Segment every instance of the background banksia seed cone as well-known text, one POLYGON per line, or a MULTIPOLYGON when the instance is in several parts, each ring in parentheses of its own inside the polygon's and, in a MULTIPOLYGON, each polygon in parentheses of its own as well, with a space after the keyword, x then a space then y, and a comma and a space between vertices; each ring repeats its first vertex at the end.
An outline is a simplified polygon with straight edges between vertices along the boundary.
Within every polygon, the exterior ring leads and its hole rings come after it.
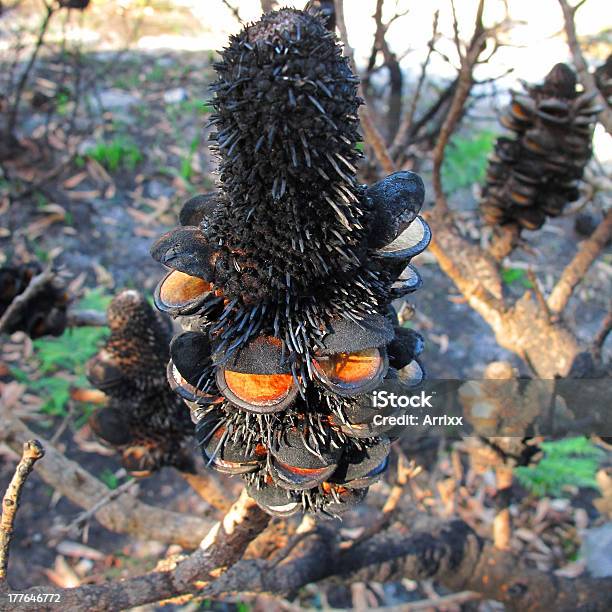
POLYGON ((540 228, 547 217, 560 215, 566 203, 576 200, 579 194, 576 184, 592 154, 591 143, 593 127, 600 109, 593 101, 594 94, 577 92, 575 72, 565 64, 556 64, 541 85, 525 86, 525 93, 513 93, 511 103, 500 121, 513 135, 499 137, 489 161, 485 185, 480 206, 485 222, 491 225, 517 224, 521 228, 532 230, 540 228))
POLYGON ((418 289, 421 279, 409 260, 428 246, 431 232, 418 214, 425 196, 422 180, 412 172, 397 172, 369 188, 358 183, 355 165, 359 158, 357 82, 335 39, 317 12, 285 9, 267 14, 232 38, 218 65, 213 99, 216 149, 220 158, 220 190, 188 201, 180 215, 181 226, 162 236, 151 249, 154 257, 171 269, 155 290, 157 308, 178 318, 186 331, 172 341, 168 374, 171 387, 190 404, 197 422, 197 436, 206 461, 220 471, 244 477, 250 495, 269 513, 285 516, 303 509, 337 515, 364 497, 367 487, 381 477, 387 465, 390 442, 385 427, 373 428, 369 393, 384 384, 405 392, 421 381, 424 373, 416 358, 424 346, 420 335, 401 329, 390 301, 418 289))
MULTIPOLYGON (((62 279, 57 275, 53 275, 25 302, 20 304, 3 326, 3 331, 10 334, 21 330, 34 339, 47 335, 59 336, 64 332, 67 322, 66 313, 69 301, 62 279)), ((15 298, 25 292, 34 277, 42 273, 42 267, 37 263, 33 262, 25 264, 0 268, 0 318, 3 316, 15 298)))
POLYGON ((95 412, 89 423, 96 434, 120 452, 125 469, 135 476, 145 476, 164 466, 172 466, 183 471, 194 472, 194 465, 190 449, 190 442, 194 433, 194 427, 185 404, 167 387, 166 368, 169 357, 169 345, 172 329, 171 322, 161 314, 154 311, 141 294, 133 290, 125 290, 114 297, 107 310, 108 323, 111 333, 105 345, 87 364, 87 374, 92 384, 109 396, 108 405, 95 412))

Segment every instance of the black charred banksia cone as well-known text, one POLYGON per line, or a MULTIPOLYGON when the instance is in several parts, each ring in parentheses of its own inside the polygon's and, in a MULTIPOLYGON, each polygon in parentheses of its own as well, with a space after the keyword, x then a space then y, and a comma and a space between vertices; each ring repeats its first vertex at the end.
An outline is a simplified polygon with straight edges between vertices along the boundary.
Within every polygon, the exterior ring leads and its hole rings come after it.
POLYGON ((87 374, 92 384, 108 396, 109 403, 91 416, 90 425, 96 434, 120 453, 124 467, 134 476, 147 476, 164 466, 171 466, 185 472, 195 472, 190 446, 194 433, 194 425, 184 404, 168 387, 166 373, 172 329, 170 320, 155 311, 139 293, 133 290, 125 290, 114 297, 107 310, 110 335, 105 345, 87 364, 87 374))
POLYGON ((172 340, 168 373, 171 386, 190 404, 197 422, 197 434, 206 462, 222 472, 243 475, 250 495, 269 513, 286 516, 302 509, 336 515, 360 500, 386 469, 390 443, 385 425, 374 425, 375 410, 368 394, 383 385, 405 393, 422 380, 424 373, 416 358, 424 346, 420 335, 400 327, 390 302, 417 289, 421 280, 409 260, 428 246, 430 231, 418 214, 424 198, 423 181, 411 172, 399 172, 368 188, 357 183, 356 167, 359 157, 357 81, 336 41, 317 14, 286 9, 270 13, 232 38, 216 68, 213 124, 220 163, 220 192, 188 201, 180 215, 181 226, 160 237, 151 254, 171 270, 156 288, 155 300, 159 309, 178 317, 186 331, 172 340))
POLYGON ((576 88, 576 76, 570 67, 561 63, 554 66, 541 85, 525 86, 525 93, 513 92, 511 104, 501 119, 502 125, 513 133, 512 137, 503 136, 498 138, 488 166, 486 181, 480 206, 485 222, 491 225, 515 224, 521 229, 536 230, 542 226, 548 216, 559 216, 567 202, 575 201, 579 196, 577 184, 592 153, 591 144, 593 128, 600 109, 593 100, 595 93, 579 93, 576 88))
POLYGON ((18 308, 13 308, 11 312, 6 313, 17 296, 23 297, 32 280, 42 273, 42 268, 37 262, 31 262, 26 264, 10 266, 0 268, 0 318, 3 322, 1 331, 11 334, 17 331, 23 331, 33 339, 47 335, 60 336, 64 331, 67 324, 67 308, 69 304, 69 299, 61 276, 57 274, 50 274, 38 287, 36 291, 32 293, 30 298, 20 303, 18 308))

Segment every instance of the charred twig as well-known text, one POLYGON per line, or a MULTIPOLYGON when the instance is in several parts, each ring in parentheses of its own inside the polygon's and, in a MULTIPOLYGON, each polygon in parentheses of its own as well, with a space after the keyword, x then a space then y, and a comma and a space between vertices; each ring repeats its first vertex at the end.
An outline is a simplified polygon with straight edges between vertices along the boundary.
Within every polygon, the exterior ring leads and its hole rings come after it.
POLYGON ((56 10, 54 3, 48 3, 44 0, 45 14, 39 28, 38 37, 27 64, 18 82, 16 87, 12 104, 8 116, 6 130, 7 137, 13 138, 18 119, 19 107, 25 86, 27 82, 40 50, 44 43, 45 36, 51 19, 56 10))
POLYGON ((608 133, 612 134, 612 111, 597 86, 594 77, 589 71, 588 66, 585 60, 577 37, 574 18, 576 11, 582 6, 583 1, 572 7, 567 0, 559 0, 563 14, 568 45, 572 54, 574 65, 578 74, 585 91, 593 94, 598 103, 602 108, 598 118, 608 133))
POLYGON ((390 148, 390 154, 395 160, 398 154, 408 143, 408 136, 411 132, 414 120, 416 109, 420 98, 428 67, 438 35, 438 29, 439 11, 435 10, 432 28, 432 36, 428 43, 428 51, 425 59, 421 66, 421 69, 417 85, 413 94, 409 108, 405 115, 397 132, 390 148))
POLYGON ((369 76, 375 64, 378 51, 382 52, 384 62, 383 66, 387 68, 389 75, 389 83, 390 89, 388 101, 387 124, 387 141, 392 142, 396 135, 400 125, 402 105, 403 76, 397 56, 392 52, 386 39, 386 34, 391 23, 402 14, 398 13, 386 25, 382 20, 382 11, 385 0, 377 0, 374 16, 376 27, 373 47, 368 71, 363 81, 363 87, 364 91, 368 89, 369 81, 369 76))
POLYGON ((233 6, 232 5, 228 0, 222 0, 224 5, 230 10, 238 22, 242 25, 244 23, 241 17, 237 8, 233 6))
POLYGON ((43 447, 38 440, 32 439, 24 443, 22 455, 2 502, 2 515, 0 519, 0 588, 6 581, 10 545, 14 529, 14 524, 23 487, 36 462, 44 456, 45 452, 43 447))
MULTIPOLYGON (((124 493, 101 508, 95 514, 97 520, 107 529, 120 533, 127 533, 144 539, 170 543, 177 543, 187 548, 196 547, 211 523, 197 517, 177 513, 150 506, 124 493)), ((78 464, 66 458, 63 454, 43 440, 46 452, 46 460, 41 465, 37 473, 47 483, 75 504, 86 510, 90 509, 96 501, 104 498, 108 493, 108 488, 78 464)), ((3 426, 0 432, 0 439, 18 453, 22 444, 33 437, 33 433, 0 402, 0 420, 3 426)))
POLYGON ((434 597, 401 605, 401 612, 416 612, 433 610, 445 610, 450 608, 450 606, 458 606, 463 603, 476 600, 481 599, 481 595, 472 591, 462 591, 454 594, 434 597))
POLYGON ((228 592, 270 592, 283 595, 294 592, 306 584, 333 576, 356 581, 387 581, 408 578, 421 580, 432 579, 454 591, 473 591, 505 604, 508 610, 546 611, 552 609, 572 610, 584 603, 598 610, 606 610, 608 606, 608 594, 601 591, 612 587, 612 578, 596 579, 589 578, 567 579, 526 566, 515 556, 486 543, 464 522, 456 520, 443 524, 439 528, 402 537, 395 532, 382 533, 354 547, 340 551, 328 532, 321 532, 318 537, 309 538, 300 555, 268 572, 268 564, 260 560, 241 561, 202 594, 218 596, 228 592))
POLYGON ((583 279, 588 269, 612 237, 612 210, 609 210, 604 218, 590 238, 584 241, 573 259, 564 270, 559 280, 548 298, 548 306, 551 312, 558 315, 563 312, 575 288, 583 279))
MULTIPOLYGON (((237 592, 266 592, 282 595, 293 593, 305 585, 331 577, 364 581, 386 581, 406 578, 434 580, 454 591, 472 591, 505 604, 508 610, 543 612, 553 609, 574 610, 588 603, 590 610, 607 610, 612 578, 566 578, 525 566, 516 556, 487 544, 463 521, 457 520, 442 524, 438 528, 401 537, 395 532, 385 532, 346 550, 340 550, 329 527, 320 526, 302 541, 298 552, 285 562, 274 565, 262 559, 241 560, 225 572, 241 555, 249 541, 262 530, 267 517, 243 496, 222 521, 214 527, 196 552, 168 569, 129 579, 124 582, 82 586, 74 589, 58 589, 50 587, 35 587, 27 591, 28 596, 43 592, 59 593, 66 608, 76 612, 127 608, 197 590, 199 596, 214 597, 237 592)), ((36 604, 36 611, 52 609, 36 604)))

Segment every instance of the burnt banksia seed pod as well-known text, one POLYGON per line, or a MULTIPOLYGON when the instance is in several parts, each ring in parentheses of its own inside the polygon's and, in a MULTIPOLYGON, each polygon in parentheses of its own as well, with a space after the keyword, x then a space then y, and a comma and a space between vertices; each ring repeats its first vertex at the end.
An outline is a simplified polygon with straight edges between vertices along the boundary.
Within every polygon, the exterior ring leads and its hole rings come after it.
POLYGON ((146 476, 164 466, 172 466, 183 471, 194 472, 194 465, 189 446, 194 434, 194 425, 184 404, 168 387, 166 373, 172 327, 170 320, 153 310, 144 297, 134 290, 125 290, 114 297, 107 310, 110 335, 105 345, 87 364, 87 375, 91 383, 109 397, 109 403, 91 416, 90 425, 96 434, 120 453, 124 467, 134 476, 146 476))
POLYGON ((401 330, 390 302, 417 289, 421 280, 409 261, 426 247, 431 236, 427 225, 418 215, 425 195, 422 180, 411 172, 397 172, 369 188, 358 183, 356 173, 359 151, 357 79, 318 12, 285 9, 267 14, 232 38, 215 67, 218 77, 213 86, 215 141, 220 163, 220 190, 188 201, 180 214, 181 226, 162 236, 151 249, 154 257, 170 269, 154 293, 157 307, 179 319, 185 331, 170 344, 169 383, 194 411, 198 440, 207 463, 219 470, 244 477, 249 493, 267 512, 284 516, 302 509, 336 515, 363 498, 369 485, 379 479, 386 467, 390 441, 385 426, 374 426, 370 393, 385 383, 406 391, 424 375, 416 359, 423 346, 422 338, 410 330, 401 330))
MULTIPOLYGON (((47 335, 59 336, 64 332, 67 322, 66 313, 69 301, 63 281, 59 275, 53 274, 40 285, 30 298, 20 304, 18 308, 7 314, 4 322, 2 331, 9 333, 20 331, 24 332, 34 339, 47 335)), ((0 319, 6 313, 15 298, 22 296, 34 278, 42 272, 41 266, 37 262, 0 268, 0 319)))
POLYGON ((593 127, 600 109, 593 100, 595 94, 577 92, 575 72, 565 64, 560 63, 554 66, 541 85, 524 85, 525 91, 521 93, 513 92, 511 104, 500 121, 513 135, 498 137, 494 152, 490 158, 480 207, 485 221, 491 225, 515 224, 524 229, 535 230, 541 227, 547 216, 556 216, 561 213, 566 203, 576 200, 579 195, 577 184, 592 153, 591 146, 593 127))

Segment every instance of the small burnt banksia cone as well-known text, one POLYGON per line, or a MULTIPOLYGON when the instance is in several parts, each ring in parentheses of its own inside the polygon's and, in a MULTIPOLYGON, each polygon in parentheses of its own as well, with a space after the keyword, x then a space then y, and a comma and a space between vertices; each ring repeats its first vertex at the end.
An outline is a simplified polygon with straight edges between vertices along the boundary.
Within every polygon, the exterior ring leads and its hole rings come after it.
POLYGON ((125 469, 134 476, 147 476, 164 466, 171 466, 185 472, 195 472, 190 446, 194 433, 194 425, 184 403, 167 387, 166 372, 172 328, 170 320, 154 310, 140 293, 126 289, 114 297, 107 310, 110 335, 105 345, 87 364, 87 375, 91 383, 109 397, 108 404, 92 415, 89 423, 96 434, 120 453, 125 469))
POLYGON ((408 262, 428 245, 431 231, 418 214, 425 196, 422 180, 411 172, 398 172, 368 188, 356 181, 358 115, 357 81, 334 38, 316 13, 286 9, 270 13, 232 38, 216 68, 213 124, 220 163, 220 191, 187 201, 180 215, 181 226, 162 236, 152 248, 153 257, 171 269, 155 290, 157 308, 179 319, 185 331, 170 344, 169 383, 190 406, 197 422, 197 435, 206 463, 223 472, 242 475, 252 496, 267 513, 285 516, 303 510, 337 515, 362 499, 387 466, 390 442, 385 425, 374 425, 375 414, 369 393, 383 385, 408 394, 425 376, 417 358, 424 344, 420 335, 400 327, 390 302, 419 288, 420 276, 408 262))
MULTIPOLYGON (((67 309, 69 300, 64 283, 59 275, 54 275, 34 293, 31 298, 20 304, 18 308, 13 311, 13 315, 8 314, 9 319, 5 321, 2 331, 11 334, 17 331, 24 331, 30 338, 35 339, 47 335, 60 336, 65 330, 67 323, 67 309)), ((4 315, 15 299, 24 293, 34 278, 42 272, 41 266, 35 262, 25 264, 10 266, 0 268, 0 319, 4 315)))
POLYGON ((579 195, 576 183, 582 176, 585 167, 592 154, 591 143, 594 123, 601 109, 593 100, 595 94, 579 93, 576 89, 576 76, 570 67, 561 63, 554 66, 541 85, 525 86, 525 93, 513 92, 511 104, 501 119, 502 125, 513 133, 511 137, 499 137, 489 163, 480 208, 485 221, 489 225, 515 224, 524 229, 535 230, 542 226, 548 216, 558 216, 566 204, 577 199, 579 195))

